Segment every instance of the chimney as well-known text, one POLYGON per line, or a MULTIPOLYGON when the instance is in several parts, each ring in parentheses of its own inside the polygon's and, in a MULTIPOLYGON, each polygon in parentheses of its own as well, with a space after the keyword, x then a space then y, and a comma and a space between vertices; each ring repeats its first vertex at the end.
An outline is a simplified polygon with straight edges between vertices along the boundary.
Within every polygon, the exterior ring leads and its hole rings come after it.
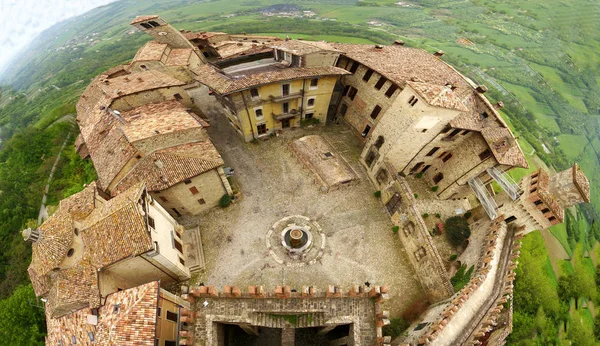
POLYGON ((375 49, 380 50, 384 49, 383 48, 383 45, 377 44, 376 46, 375 44, 375 49))
POLYGON ((437 57, 440 57, 444 55, 446 53, 442 50, 437 50, 439 51, 436 51, 433 55, 437 57))
POLYGON ((394 45, 399 46, 403 46, 405 45, 405 41, 401 40, 395 40, 393 44, 394 45))
POLYGON ((497 110, 503 109, 504 107, 504 105, 502 101, 498 101, 495 105, 494 103, 494 108, 497 110))
POLYGON ((41 233, 36 229, 32 230, 31 228, 28 228, 24 230, 23 229, 22 234, 24 240, 29 242, 34 243, 38 242, 41 237, 41 233))
POLYGON ((482 94, 488 91, 488 88, 484 85, 479 85, 476 89, 476 91, 482 94))

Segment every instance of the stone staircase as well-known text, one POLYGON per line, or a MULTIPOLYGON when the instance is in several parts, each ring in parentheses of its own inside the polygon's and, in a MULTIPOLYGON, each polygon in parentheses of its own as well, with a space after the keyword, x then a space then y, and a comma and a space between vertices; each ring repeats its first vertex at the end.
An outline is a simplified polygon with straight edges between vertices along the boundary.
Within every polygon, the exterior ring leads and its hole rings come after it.
POLYGON ((185 262, 191 273, 197 272, 204 268, 204 257, 200 231, 198 226, 194 228, 187 229, 183 232, 182 239, 184 243, 184 252, 186 257, 185 262))

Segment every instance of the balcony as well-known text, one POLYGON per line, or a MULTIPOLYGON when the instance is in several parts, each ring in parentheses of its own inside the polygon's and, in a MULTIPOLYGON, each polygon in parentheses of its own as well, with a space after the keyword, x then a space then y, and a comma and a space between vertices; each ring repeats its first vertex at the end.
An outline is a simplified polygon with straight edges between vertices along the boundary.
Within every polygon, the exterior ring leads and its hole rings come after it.
POLYGON ((291 111, 287 113, 275 114, 273 113, 272 115, 274 119, 279 121, 282 120, 292 118, 301 114, 301 110, 292 109, 291 111))
POLYGON ((300 91, 283 96, 275 96, 271 95, 269 96, 269 100, 272 102, 280 102, 296 98, 298 98, 302 97, 303 92, 302 88, 300 91))

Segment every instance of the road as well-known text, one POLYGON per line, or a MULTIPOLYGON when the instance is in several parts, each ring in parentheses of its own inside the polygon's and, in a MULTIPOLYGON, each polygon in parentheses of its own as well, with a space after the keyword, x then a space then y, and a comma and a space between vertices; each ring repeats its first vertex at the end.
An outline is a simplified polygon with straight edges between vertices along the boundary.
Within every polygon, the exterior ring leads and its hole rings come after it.
POLYGON ((67 143, 71 136, 70 132, 69 134, 65 139, 61 147, 58 155, 53 165, 48 179, 46 184, 38 217, 38 226, 45 220, 49 217, 46 206, 47 194, 49 190, 49 186, 53 177, 54 172, 61 157, 63 151, 67 143))

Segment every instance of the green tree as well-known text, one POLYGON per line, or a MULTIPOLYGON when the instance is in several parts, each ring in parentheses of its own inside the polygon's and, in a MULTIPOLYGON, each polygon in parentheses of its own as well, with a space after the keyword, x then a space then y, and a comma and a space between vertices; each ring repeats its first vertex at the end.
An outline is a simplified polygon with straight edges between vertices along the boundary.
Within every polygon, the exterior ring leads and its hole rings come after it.
POLYGON ((594 333, 591 327, 588 323, 585 323, 585 319, 582 315, 580 311, 575 311, 573 315, 572 321, 569 329, 567 332, 567 337, 572 341, 572 345, 583 346, 595 346, 594 333))
POLYGON ((16 289, 11 296, 0 301, 0 345, 44 345, 44 338, 46 331, 43 307, 39 306, 31 284, 25 286, 21 286, 16 289))
POLYGON ((456 216, 449 218, 445 221, 444 228, 448 241, 453 245, 456 246, 460 245, 464 240, 470 236, 470 231, 469 226, 467 221, 464 217, 460 216, 456 216))

